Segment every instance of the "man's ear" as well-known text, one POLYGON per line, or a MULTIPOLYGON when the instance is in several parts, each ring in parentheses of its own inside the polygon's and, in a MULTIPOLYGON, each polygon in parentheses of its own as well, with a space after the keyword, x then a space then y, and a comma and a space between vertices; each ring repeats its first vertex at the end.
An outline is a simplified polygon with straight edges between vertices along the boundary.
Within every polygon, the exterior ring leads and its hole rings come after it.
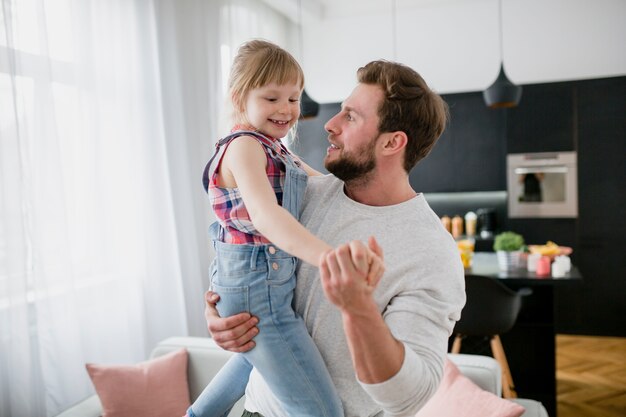
POLYGON ((408 142, 408 138, 405 132, 401 131, 397 131, 395 132, 390 132, 385 134, 385 139, 383 143, 383 154, 390 155, 403 151, 406 146, 408 142))

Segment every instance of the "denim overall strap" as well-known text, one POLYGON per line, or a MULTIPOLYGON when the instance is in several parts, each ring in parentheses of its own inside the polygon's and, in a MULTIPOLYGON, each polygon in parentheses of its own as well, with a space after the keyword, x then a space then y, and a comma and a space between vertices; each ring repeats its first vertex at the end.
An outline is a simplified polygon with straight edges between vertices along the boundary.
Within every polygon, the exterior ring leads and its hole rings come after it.
POLYGON ((203 174, 203 184, 204 188, 207 193, 211 175, 214 171, 210 169, 214 160, 220 161, 223 154, 227 148, 226 145, 234 139, 241 136, 254 136, 267 148, 271 151, 273 157, 276 157, 285 163, 285 154, 277 150, 272 140, 257 132, 253 131, 237 131, 219 140, 215 145, 215 152, 206 165, 203 174))
MULTIPOLYGON (((212 166, 215 160, 219 161, 226 149, 228 143, 239 136, 248 135, 256 137, 265 147, 271 151, 271 156, 280 160, 285 164, 285 179, 283 187, 283 192, 282 205, 294 218, 299 219, 301 207, 305 191, 308 178, 306 173, 301 167, 301 163, 297 160, 286 150, 282 144, 277 144, 258 132, 250 131, 238 131, 219 140, 216 144, 216 150, 214 154, 208 162, 203 173, 203 186, 208 193, 208 185, 214 169, 212 166)), ((223 233, 219 224, 213 224, 210 230, 211 238, 221 240, 223 233)))
POLYGON ((300 162, 293 158, 290 154, 285 154, 285 169, 286 167, 285 179, 283 189, 282 206, 295 218, 299 220, 302 202, 305 194, 308 177, 305 171, 300 166, 300 162))

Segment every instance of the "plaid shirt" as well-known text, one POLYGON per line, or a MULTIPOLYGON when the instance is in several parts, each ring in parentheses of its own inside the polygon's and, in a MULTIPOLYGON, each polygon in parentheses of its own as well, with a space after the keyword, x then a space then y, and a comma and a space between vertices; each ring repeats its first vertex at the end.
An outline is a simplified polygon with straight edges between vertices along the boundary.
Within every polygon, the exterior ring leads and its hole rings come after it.
MULTIPOLYGON (((223 242, 233 244, 251 244, 256 245, 269 244, 270 242, 258 232, 251 221, 238 188, 225 188, 218 186, 217 174, 224 154, 222 154, 211 176, 208 188, 209 198, 217 220, 224 229, 223 242)), ((255 137, 261 144, 265 152, 267 161, 266 174, 275 193, 279 205, 282 205, 283 186, 285 179, 285 165, 276 154, 280 153, 285 154, 289 152, 279 139, 263 135, 266 140, 255 137)), ((250 130, 236 125, 230 133, 242 130, 250 130)), ((228 146, 231 142, 223 146, 228 146)))

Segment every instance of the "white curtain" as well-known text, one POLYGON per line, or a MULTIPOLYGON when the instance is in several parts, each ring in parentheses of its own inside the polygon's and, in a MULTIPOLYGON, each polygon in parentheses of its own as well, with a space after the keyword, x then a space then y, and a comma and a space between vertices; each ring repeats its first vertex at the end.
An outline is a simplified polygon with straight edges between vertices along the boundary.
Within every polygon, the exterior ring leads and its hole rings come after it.
POLYGON ((142 360, 159 339, 187 333, 180 263, 181 246, 177 240, 164 128, 154 11, 151 2, 119 0, 0 0, 0 416, 49 416, 94 392, 84 368, 85 362, 132 363, 142 360))
POLYGON ((203 169, 214 150, 213 144, 230 130, 225 105, 226 85, 231 62, 239 45, 249 39, 258 37, 270 40, 285 47, 290 21, 261 1, 257 0, 160 0, 155 2, 163 108, 167 153, 170 165, 170 177, 178 240, 181 245, 180 253, 189 332, 194 335, 207 334, 203 313, 204 305, 203 293, 208 289, 207 272, 213 253, 207 233, 210 223, 214 220, 201 181, 203 169))
POLYGON ((94 392, 84 368, 84 363, 135 363, 142 360, 160 339, 178 335, 207 335, 202 312, 207 269, 211 256, 206 231, 212 218, 201 183, 201 172, 219 134, 218 121, 223 102, 225 76, 237 46, 246 39, 259 36, 286 46, 288 21, 259 0, 0 0, 0 417, 51 416, 94 392))
POLYGON ((260 0, 160 0, 155 2, 164 118, 167 141, 167 154, 171 165, 170 176, 178 239, 181 245, 180 254, 189 330, 190 334, 202 335, 207 333, 203 314, 204 304, 203 295, 208 286, 206 271, 213 254, 207 233, 208 227, 214 219, 201 183, 201 177, 204 167, 214 150, 213 144, 230 130, 228 115, 229 109, 225 107, 226 85, 231 63, 238 46, 252 38, 264 38, 287 48, 291 43, 288 34, 293 30, 287 18, 260 0))

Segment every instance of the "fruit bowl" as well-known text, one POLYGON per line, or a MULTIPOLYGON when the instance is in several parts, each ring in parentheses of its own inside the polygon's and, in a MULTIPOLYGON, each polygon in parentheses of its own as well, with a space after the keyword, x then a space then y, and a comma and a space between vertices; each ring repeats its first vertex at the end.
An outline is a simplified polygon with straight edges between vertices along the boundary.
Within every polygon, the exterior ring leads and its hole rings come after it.
POLYGON ((574 250, 570 247, 564 246, 560 246, 553 242, 549 241, 544 245, 530 245, 528 246, 530 253, 535 254, 539 254, 543 256, 548 256, 552 261, 557 256, 566 255, 570 255, 574 250))

